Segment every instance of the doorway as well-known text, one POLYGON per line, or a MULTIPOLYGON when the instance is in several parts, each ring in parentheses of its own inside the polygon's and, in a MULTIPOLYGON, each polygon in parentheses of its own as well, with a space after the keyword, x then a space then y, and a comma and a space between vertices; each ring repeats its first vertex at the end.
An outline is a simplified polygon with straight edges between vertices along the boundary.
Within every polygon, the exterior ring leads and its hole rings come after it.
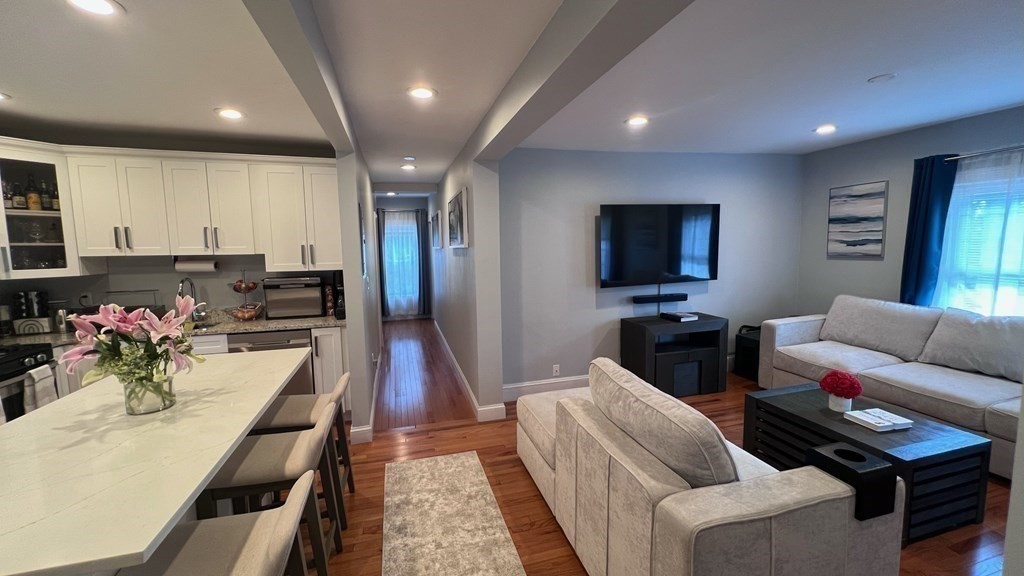
POLYGON ((386 320, 429 317, 431 302, 430 285, 429 234, 426 208, 398 209, 380 208, 384 202, 378 201, 378 222, 381 299, 381 315, 386 320))

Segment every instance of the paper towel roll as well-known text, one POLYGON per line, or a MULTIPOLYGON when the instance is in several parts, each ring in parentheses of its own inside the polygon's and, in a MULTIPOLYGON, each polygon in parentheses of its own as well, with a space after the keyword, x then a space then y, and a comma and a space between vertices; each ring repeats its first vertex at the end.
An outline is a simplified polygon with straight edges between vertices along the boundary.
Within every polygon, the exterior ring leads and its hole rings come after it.
POLYGON ((177 272, 197 273, 202 272, 216 272, 218 268, 218 263, 214 260, 176 260, 174 267, 177 272))

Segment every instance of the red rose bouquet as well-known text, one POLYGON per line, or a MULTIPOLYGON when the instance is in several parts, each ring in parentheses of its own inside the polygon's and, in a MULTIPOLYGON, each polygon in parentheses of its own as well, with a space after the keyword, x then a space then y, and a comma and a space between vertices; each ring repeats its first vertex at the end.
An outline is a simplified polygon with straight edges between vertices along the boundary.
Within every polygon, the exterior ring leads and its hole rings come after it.
POLYGON ((842 398, 851 399, 855 398, 861 395, 863 391, 862 385, 854 375, 849 373, 837 370, 832 370, 823 377, 820 382, 820 387, 828 393, 842 398))

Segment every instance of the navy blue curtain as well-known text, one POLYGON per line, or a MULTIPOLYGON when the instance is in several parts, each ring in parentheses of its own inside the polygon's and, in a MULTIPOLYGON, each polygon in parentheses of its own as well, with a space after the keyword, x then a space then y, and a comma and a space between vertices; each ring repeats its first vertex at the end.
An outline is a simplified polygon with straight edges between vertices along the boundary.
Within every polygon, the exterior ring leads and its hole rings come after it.
POLYGON ((902 274, 900 301, 904 303, 929 306, 935 290, 941 256, 944 231, 957 169, 957 161, 945 161, 954 155, 949 154, 926 157, 915 160, 908 225, 902 274))

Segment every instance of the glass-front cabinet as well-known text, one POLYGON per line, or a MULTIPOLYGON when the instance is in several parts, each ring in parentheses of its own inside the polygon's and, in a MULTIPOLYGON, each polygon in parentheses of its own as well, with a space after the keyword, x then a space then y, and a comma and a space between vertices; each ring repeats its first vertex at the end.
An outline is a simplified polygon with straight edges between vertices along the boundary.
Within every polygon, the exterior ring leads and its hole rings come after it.
POLYGON ((66 162, 62 157, 49 154, 0 148, 0 181, 3 202, 0 221, 0 279, 34 278, 77 275, 79 271, 73 220, 71 216, 66 162))

